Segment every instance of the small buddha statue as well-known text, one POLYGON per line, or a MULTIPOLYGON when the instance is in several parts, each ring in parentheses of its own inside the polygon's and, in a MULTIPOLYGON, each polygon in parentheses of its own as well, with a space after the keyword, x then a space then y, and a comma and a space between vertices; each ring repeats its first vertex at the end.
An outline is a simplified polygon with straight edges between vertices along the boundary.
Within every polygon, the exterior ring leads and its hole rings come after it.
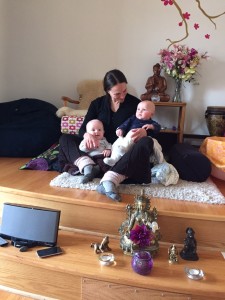
POLYGON ((170 99, 169 95, 165 93, 165 92, 167 88, 167 83, 165 77, 164 77, 160 75, 161 69, 161 67, 159 63, 158 63, 153 66, 153 76, 150 76, 147 80, 145 87, 145 89, 148 91, 140 96, 141 100, 148 100, 157 101, 157 100, 154 99, 158 99, 158 101, 164 101, 165 102, 169 101, 170 99))
POLYGON ((176 247, 173 243, 172 247, 171 245, 168 251, 168 255, 169 253, 168 257, 169 263, 172 264, 178 263, 178 252, 176 247))
POLYGON ((197 252, 197 242, 194 236, 195 235, 195 231, 190 227, 189 226, 186 230, 186 237, 184 240, 184 246, 180 253, 181 258, 185 260, 193 261, 197 261, 199 258, 197 252))

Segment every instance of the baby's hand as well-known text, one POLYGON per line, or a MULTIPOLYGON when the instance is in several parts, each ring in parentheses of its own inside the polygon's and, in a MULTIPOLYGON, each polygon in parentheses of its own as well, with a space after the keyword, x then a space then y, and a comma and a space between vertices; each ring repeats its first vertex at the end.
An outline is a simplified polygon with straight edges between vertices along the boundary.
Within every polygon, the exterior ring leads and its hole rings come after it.
POLYGON ((119 137, 123 136, 123 132, 122 129, 117 129, 116 131, 116 135, 119 137))
POLYGON ((151 124, 145 124, 147 125, 143 125, 142 128, 146 129, 144 130, 150 130, 148 129, 154 130, 154 126, 151 124))
POLYGON ((104 151, 103 149, 102 155, 103 153, 104 157, 110 157, 111 153, 111 150, 109 149, 105 149, 104 151))
POLYGON ((143 128, 138 128, 136 129, 131 129, 129 133, 129 135, 133 142, 135 143, 143 137, 147 136, 147 133, 145 129, 143 128))

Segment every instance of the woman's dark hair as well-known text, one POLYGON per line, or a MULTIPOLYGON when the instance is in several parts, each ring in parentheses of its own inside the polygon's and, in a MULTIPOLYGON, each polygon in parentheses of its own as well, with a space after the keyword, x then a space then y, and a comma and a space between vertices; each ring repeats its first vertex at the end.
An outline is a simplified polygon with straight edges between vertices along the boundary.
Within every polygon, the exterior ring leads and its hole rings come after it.
POLYGON ((108 71, 105 75, 103 80, 103 84, 104 90, 107 94, 109 90, 116 85, 120 83, 127 83, 127 80, 125 76, 120 70, 114 69, 115 70, 108 71))

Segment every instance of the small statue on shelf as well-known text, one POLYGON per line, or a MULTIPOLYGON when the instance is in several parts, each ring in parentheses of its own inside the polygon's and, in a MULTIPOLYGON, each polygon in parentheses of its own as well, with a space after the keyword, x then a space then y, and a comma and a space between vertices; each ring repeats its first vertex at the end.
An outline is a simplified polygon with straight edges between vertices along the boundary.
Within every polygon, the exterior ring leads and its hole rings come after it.
POLYGON ((186 237, 184 241, 184 246, 180 253, 181 258, 185 260, 193 261, 197 261, 199 259, 197 253, 197 242, 194 236, 195 234, 194 230, 190 227, 189 226, 186 230, 186 237))
POLYGON ((147 91, 146 93, 142 94, 140 98, 141 98, 142 101, 145 100, 159 101, 166 102, 170 100, 170 99, 169 95, 165 93, 165 92, 167 88, 167 83, 165 77, 164 77, 160 75, 161 69, 160 64, 158 63, 153 66, 153 76, 150 76, 147 80, 145 87, 147 91))
POLYGON ((109 246, 109 237, 107 234, 103 239, 101 243, 92 243, 91 245, 92 249, 93 247, 96 254, 102 253, 107 251, 111 251, 112 250, 109 246))
POLYGON ((168 259, 170 264, 178 263, 178 252, 176 246, 173 244, 168 250, 168 259))

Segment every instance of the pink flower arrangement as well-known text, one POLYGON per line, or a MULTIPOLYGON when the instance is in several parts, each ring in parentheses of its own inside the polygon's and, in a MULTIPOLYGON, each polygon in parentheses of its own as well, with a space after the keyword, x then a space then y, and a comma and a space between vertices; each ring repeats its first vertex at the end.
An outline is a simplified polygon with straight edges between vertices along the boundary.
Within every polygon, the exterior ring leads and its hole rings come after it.
POLYGON ((199 64, 201 59, 205 59, 208 57, 206 53, 203 55, 199 55, 198 51, 194 48, 190 48, 184 45, 178 45, 174 44, 172 50, 166 49, 161 49, 159 53, 161 57, 160 63, 166 74, 176 79, 182 79, 180 80, 191 82, 189 81, 194 80, 194 75, 195 75, 197 71, 197 67, 199 64))

